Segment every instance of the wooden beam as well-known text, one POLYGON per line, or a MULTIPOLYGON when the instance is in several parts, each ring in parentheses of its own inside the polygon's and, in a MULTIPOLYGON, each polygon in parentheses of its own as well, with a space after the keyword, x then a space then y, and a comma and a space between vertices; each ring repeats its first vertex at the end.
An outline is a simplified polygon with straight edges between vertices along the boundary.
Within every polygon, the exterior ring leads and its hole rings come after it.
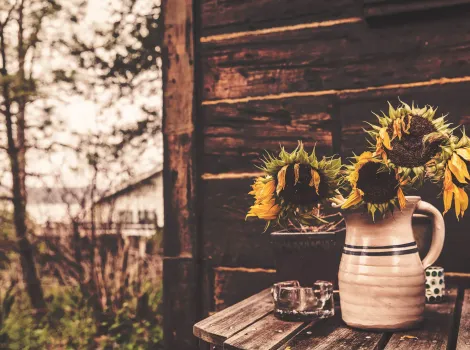
POLYGON ((294 25, 268 28, 256 30, 216 35, 204 37, 201 37, 200 42, 203 43, 215 42, 250 36, 264 35, 274 33, 280 33, 288 31, 292 31, 306 29, 312 29, 332 26, 353 23, 357 23, 363 21, 361 17, 353 17, 349 18, 344 18, 335 20, 331 20, 319 22, 305 23, 294 25))
POLYGON ((198 345, 197 339, 192 336, 191 327, 199 318, 200 311, 199 302, 201 296, 200 287, 199 268, 196 263, 197 253, 197 223, 195 211, 196 205, 195 145, 194 138, 195 100, 194 81, 195 77, 193 0, 162 0, 163 44, 163 124, 164 146, 164 208, 165 212, 164 255, 164 341, 166 349, 195 349, 198 345))
POLYGON ((324 90, 314 91, 298 92, 274 94, 259 96, 252 96, 240 98, 213 100, 207 100, 202 102, 203 105, 233 104, 246 103, 251 101, 280 100, 301 97, 333 95, 343 95, 358 94, 368 92, 402 89, 440 85, 440 86, 450 84, 470 82, 470 76, 462 76, 464 77, 446 78, 446 77, 424 81, 419 81, 407 83, 392 84, 379 86, 370 86, 365 88, 334 90, 324 90))
POLYGON ((412 13, 436 10, 441 11, 445 8, 457 7, 461 7, 465 5, 470 5, 470 0, 408 0, 404 2, 395 0, 390 1, 372 0, 364 0, 364 14, 365 18, 388 16, 397 16, 412 13))
POLYGON ((163 71, 163 123, 164 145, 164 159, 165 235, 165 256, 192 255, 193 245, 192 237, 195 231, 195 220, 192 206, 195 200, 194 157, 193 149, 194 143, 194 69, 192 0, 165 0, 162 4, 162 9, 164 26, 163 71))

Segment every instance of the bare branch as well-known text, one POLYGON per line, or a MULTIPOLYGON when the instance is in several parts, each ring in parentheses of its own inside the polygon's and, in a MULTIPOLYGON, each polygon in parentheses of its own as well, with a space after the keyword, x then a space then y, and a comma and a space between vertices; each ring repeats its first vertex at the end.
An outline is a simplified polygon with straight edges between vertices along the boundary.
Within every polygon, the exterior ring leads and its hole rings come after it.
POLYGON ((18 1, 15 1, 14 3, 7 13, 7 15, 4 21, 2 22, 0 22, 0 30, 2 33, 4 29, 8 23, 11 18, 11 16, 16 7, 18 3, 18 1))

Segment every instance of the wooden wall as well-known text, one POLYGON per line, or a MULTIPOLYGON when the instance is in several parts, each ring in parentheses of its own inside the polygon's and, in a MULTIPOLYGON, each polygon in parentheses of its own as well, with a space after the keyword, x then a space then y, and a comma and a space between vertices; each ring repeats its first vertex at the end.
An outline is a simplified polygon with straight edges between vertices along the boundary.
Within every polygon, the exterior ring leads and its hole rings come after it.
MULTIPOLYGON (((320 154, 338 153, 345 157, 364 150, 364 121, 374 121, 371 110, 387 109, 387 100, 396 103, 398 95, 402 100, 438 106, 441 113, 449 113, 449 119, 456 124, 470 124, 470 9, 467 1, 411 0, 405 3, 379 0, 343 0, 329 1, 291 0, 202 0, 193 4, 196 17, 193 32, 196 45, 195 104, 193 147, 197 154, 196 191, 195 200, 198 225, 192 237, 197 240, 197 258, 194 262, 198 267, 200 317, 230 305, 272 283, 274 275, 274 262, 268 235, 263 233, 263 222, 245 221, 246 212, 250 204, 249 187, 257 173, 255 166, 261 150, 278 151, 280 141, 289 148, 294 148, 300 138, 311 148, 316 141, 320 154)), ((470 273, 470 219, 466 217, 459 222, 449 213, 446 217, 447 235, 443 254, 438 263, 448 271, 470 273)), ((424 198, 442 210, 441 199, 436 199, 437 190, 429 186, 421 193, 424 198)), ((180 116, 167 109, 165 118, 178 122, 180 116)), ((170 75, 166 77, 166 85, 175 85, 170 75)), ((173 232, 167 232, 167 239, 172 239, 173 232)))

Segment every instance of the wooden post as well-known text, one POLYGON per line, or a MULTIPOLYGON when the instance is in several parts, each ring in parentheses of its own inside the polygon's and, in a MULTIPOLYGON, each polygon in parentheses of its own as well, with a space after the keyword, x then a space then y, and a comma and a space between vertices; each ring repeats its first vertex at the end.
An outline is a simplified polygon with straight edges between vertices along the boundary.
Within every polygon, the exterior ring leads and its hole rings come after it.
POLYGON ((194 49, 193 0, 164 0, 162 4, 163 26, 163 123, 164 145, 164 203, 165 211, 163 281, 164 319, 164 340, 166 349, 198 349, 197 339, 192 335, 192 327, 199 317, 200 286, 196 261, 198 250, 196 246, 197 228, 195 213, 196 193, 195 189, 196 179, 195 165, 194 118, 195 113, 194 68, 194 49))

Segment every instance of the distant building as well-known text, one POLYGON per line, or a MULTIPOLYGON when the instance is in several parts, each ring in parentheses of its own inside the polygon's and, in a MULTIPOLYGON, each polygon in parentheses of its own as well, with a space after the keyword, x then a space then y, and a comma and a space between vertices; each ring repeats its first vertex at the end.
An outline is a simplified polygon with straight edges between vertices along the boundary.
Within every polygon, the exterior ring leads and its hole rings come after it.
POLYGON ((149 237, 154 235, 159 228, 163 228, 164 223, 163 212, 163 182, 162 173, 163 167, 159 166, 150 172, 140 176, 122 184, 102 197, 93 204, 93 218, 90 210, 88 217, 88 223, 86 229, 91 229, 91 223, 94 217, 95 229, 98 235, 106 233, 111 234, 118 233, 125 237, 132 236, 149 237))
POLYGON ((27 211, 28 215, 32 220, 34 224, 42 227, 69 224, 73 216, 83 209, 80 202, 86 195, 86 188, 72 188, 56 187, 52 188, 42 187, 31 187, 27 189, 28 200, 27 205, 27 211))
MULTIPOLYGON (((73 232, 71 225, 74 216, 81 211, 85 210, 85 222, 80 222, 79 231, 81 236, 88 236, 94 228, 96 235, 120 235, 124 237, 150 237, 162 229, 164 224, 163 209, 163 181, 162 174, 163 166, 161 165, 149 172, 133 178, 109 191, 94 202, 91 209, 85 209, 84 199, 90 196, 89 191, 84 188, 28 188, 28 200, 27 211, 34 224, 36 235, 65 236, 73 232)), ((5 209, 12 210, 11 203, 5 202, 5 209)))

